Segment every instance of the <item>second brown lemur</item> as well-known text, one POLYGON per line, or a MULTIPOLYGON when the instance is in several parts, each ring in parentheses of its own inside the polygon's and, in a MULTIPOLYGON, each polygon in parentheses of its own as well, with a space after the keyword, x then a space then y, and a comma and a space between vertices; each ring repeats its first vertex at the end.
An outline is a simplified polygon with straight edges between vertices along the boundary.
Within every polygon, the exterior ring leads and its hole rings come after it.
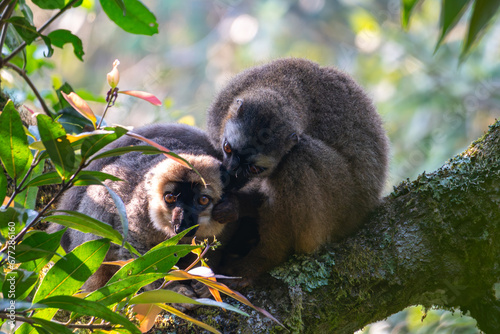
POLYGON ((258 228, 259 242, 243 259, 228 263, 222 272, 245 276, 249 281, 280 263, 293 253, 311 253, 327 242, 337 241, 355 231, 379 202, 386 178, 388 166, 389 144, 379 116, 370 99, 359 85, 348 75, 332 67, 322 67, 308 60, 290 58, 276 60, 264 65, 251 68, 235 76, 218 94, 208 110, 208 130, 212 143, 224 153, 223 164, 231 173, 231 188, 241 193, 257 191, 264 195, 265 200, 258 210, 259 220, 258 228))

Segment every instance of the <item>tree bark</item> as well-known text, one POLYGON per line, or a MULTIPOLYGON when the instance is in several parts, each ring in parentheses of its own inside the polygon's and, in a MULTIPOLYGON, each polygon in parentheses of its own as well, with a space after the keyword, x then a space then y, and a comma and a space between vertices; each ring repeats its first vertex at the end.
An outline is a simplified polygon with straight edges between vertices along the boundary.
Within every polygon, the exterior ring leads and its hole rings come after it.
MULTIPOLYGON (((297 256, 264 277, 252 287, 242 291, 254 304, 267 310, 282 322, 292 333, 352 333, 366 325, 385 318, 409 306, 419 304, 429 307, 433 305, 448 309, 457 308, 475 318, 479 328, 487 334, 500 333, 500 301, 495 298, 494 284, 500 281, 500 168, 500 121, 496 121, 485 136, 473 143, 466 151, 452 159, 435 172, 421 175, 414 181, 406 181, 397 186, 357 233, 339 243, 328 245, 312 256, 297 256)), ((249 318, 218 310, 199 309, 195 317, 212 325, 226 333, 267 333, 285 331, 270 320, 251 310, 249 318)))

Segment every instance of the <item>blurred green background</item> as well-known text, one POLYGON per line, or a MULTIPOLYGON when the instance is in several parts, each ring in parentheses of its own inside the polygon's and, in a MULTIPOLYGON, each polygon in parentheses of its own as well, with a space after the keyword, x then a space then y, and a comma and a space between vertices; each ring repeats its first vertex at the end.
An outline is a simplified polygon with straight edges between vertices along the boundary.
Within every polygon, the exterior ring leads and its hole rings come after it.
MULTIPOLYGON (((391 176, 387 186, 387 193, 400 181, 437 168, 483 134, 500 114, 500 38, 500 24, 494 24, 473 53, 460 65, 458 60, 466 22, 459 23, 448 37, 446 44, 434 53, 439 33, 438 28, 440 1, 427 0, 414 12, 408 32, 404 32, 400 23, 400 0, 247 0, 143 0, 144 4, 155 14, 159 23, 159 34, 149 37, 128 34, 112 23, 93 0, 84 0, 84 6, 71 10, 54 23, 52 29, 68 29, 82 39, 85 53, 84 62, 77 60, 70 45, 56 51, 51 59, 43 58, 44 47, 32 45, 28 49, 38 60, 27 65, 33 80, 46 96, 53 94, 53 88, 67 82, 85 99, 95 101, 91 104, 97 115, 104 109, 103 98, 108 88, 106 77, 115 58, 120 60, 120 88, 150 91, 163 101, 162 107, 155 107, 141 100, 121 96, 116 107, 111 109, 106 118, 108 123, 135 126, 162 121, 177 121, 204 127, 205 111, 215 94, 231 76, 245 68, 279 57, 304 57, 325 65, 333 65, 351 74, 367 91, 374 100, 383 119, 392 144, 391 176)), ((449 312, 430 310, 424 320, 419 306, 399 313, 366 329, 363 333, 477 333, 474 320, 449 312)), ((10 72, 2 71, 3 89, 9 91, 16 101, 36 110, 41 111, 24 82, 10 72)), ((39 26, 52 15, 51 11, 37 10, 35 14, 35 25, 39 26)))

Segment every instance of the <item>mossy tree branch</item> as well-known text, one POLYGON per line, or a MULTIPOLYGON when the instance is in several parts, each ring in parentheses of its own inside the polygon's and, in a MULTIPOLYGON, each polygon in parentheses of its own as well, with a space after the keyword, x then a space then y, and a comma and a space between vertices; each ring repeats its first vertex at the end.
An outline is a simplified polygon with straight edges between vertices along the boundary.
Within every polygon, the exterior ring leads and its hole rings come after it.
MULTIPOLYGON (((467 311, 477 320, 479 328, 488 334, 500 332, 500 302, 495 298, 494 284, 500 281, 500 182, 500 121, 497 121, 486 135, 472 144, 469 149, 451 160, 435 172, 422 175, 412 182, 403 182, 387 197, 362 230, 340 243, 328 246, 313 256, 299 256, 274 271, 273 278, 268 275, 255 286, 243 293, 251 296, 252 302, 267 309, 294 332, 315 333, 352 333, 368 324, 385 318, 411 305, 420 304, 429 307, 433 305, 467 311)), ((244 333, 268 333, 278 329, 275 324, 252 313, 251 321, 225 312, 208 313, 202 309, 196 313, 204 320, 217 319, 216 328, 237 328, 244 333)))

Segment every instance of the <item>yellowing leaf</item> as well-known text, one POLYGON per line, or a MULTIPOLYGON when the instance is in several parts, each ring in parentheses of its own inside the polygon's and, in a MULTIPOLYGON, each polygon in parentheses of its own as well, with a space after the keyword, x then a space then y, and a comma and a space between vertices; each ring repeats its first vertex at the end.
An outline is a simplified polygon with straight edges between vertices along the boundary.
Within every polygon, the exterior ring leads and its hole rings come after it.
POLYGON ((133 306, 133 312, 136 313, 136 317, 139 321, 139 330, 143 333, 147 332, 155 325, 155 320, 158 315, 162 310, 160 307, 154 304, 137 304, 133 306))
POLYGON ((38 141, 31 143, 29 146, 30 149, 41 151, 45 150, 45 147, 42 141, 38 141))
POLYGON ((68 103, 76 110, 82 115, 88 119, 93 123, 95 129, 96 125, 96 117, 95 115, 87 103, 79 96, 76 93, 72 92, 70 94, 66 94, 62 90, 61 93, 68 103))
POLYGON ((133 261, 134 259, 132 258, 127 260, 108 261, 103 262, 103 264, 114 265, 122 267, 127 264, 133 261))
POLYGON ((152 104, 157 106, 161 106, 161 101, 155 96, 153 94, 141 91, 129 90, 125 90, 127 91, 119 91, 118 93, 124 94, 136 97, 144 100, 147 101, 152 104))

